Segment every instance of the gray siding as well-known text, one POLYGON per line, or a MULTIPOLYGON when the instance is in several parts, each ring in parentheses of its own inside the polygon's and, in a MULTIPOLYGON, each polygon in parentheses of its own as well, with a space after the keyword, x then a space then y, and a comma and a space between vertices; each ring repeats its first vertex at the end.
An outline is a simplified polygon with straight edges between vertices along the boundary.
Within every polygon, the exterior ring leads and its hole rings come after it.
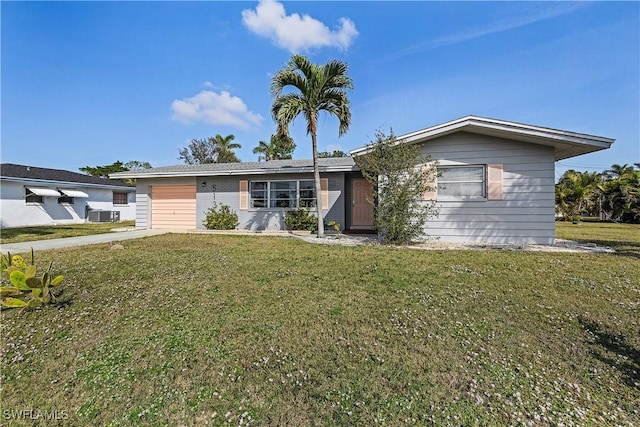
MULTIPOLYGON (((232 176, 205 176, 197 178, 197 228, 205 228, 202 224, 207 210, 211 207, 214 201, 219 205, 223 204, 227 205, 239 215, 239 229, 260 230, 284 230, 285 209, 261 208, 250 208, 246 210, 239 210, 239 180, 258 181, 281 180, 313 180, 313 174, 271 174, 269 175, 232 176)), ((324 211, 326 221, 334 221, 344 228, 345 224, 345 204, 343 192, 344 186, 344 173, 331 173, 329 174, 321 174, 321 178, 328 178, 329 200, 329 209, 324 211)))
POLYGON ((438 160, 443 165, 472 165, 503 164, 503 180, 504 200, 456 201, 437 201, 439 216, 428 221, 425 231, 428 236, 446 242, 527 243, 550 244, 554 242, 555 227, 554 220, 554 152, 552 147, 510 141, 497 138, 460 132, 425 143, 422 147, 423 154, 430 154, 433 160, 438 160))

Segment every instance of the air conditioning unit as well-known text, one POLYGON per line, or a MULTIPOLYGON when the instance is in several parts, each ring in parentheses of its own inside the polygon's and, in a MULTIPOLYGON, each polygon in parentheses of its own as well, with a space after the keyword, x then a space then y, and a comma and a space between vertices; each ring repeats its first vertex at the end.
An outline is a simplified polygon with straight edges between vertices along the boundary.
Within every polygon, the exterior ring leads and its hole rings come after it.
POLYGON ((120 211, 93 210, 88 212, 88 222, 120 222, 120 211))

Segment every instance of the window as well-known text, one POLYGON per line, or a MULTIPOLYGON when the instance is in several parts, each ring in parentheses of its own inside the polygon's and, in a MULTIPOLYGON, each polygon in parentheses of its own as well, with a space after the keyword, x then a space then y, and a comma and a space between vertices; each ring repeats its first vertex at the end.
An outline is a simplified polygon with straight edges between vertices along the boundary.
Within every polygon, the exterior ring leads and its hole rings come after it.
POLYGON ((485 171, 484 166, 456 166, 452 167, 438 167, 440 175, 437 179, 437 185, 438 199, 458 199, 462 198, 467 199, 473 199, 486 198, 485 171))
POLYGON ((266 207, 273 208, 296 208, 299 206, 310 207, 315 206, 315 190, 314 181, 310 180, 302 181, 254 181, 250 182, 249 190, 250 194, 250 208, 262 208, 266 207))
POLYGON ((43 202, 43 196, 37 195, 27 188, 25 188, 25 202, 28 203, 35 203, 42 204, 43 202))
POLYGON ((66 195, 61 195, 63 196, 58 197, 58 204, 74 204, 74 198, 66 195))
POLYGON ((113 192, 113 204, 116 205, 127 205, 128 203, 128 193, 124 192, 113 192))

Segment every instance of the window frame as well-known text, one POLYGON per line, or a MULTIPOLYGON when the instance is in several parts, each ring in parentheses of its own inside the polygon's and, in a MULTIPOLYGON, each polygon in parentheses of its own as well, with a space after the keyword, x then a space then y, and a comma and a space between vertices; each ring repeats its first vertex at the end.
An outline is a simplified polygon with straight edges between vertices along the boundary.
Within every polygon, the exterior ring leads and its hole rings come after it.
POLYGON ((315 196, 315 183, 313 179, 284 179, 282 180, 255 180, 249 181, 248 190, 249 199, 248 202, 248 208, 251 210, 291 210, 298 209, 301 205, 301 201, 305 201, 309 204, 303 207, 310 208, 314 208, 317 200, 315 196), (272 197, 279 190, 272 184, 279 183, 285 182, 291 183, 295 181, 295 188, 292 187, 279 189, 282 193, 287 192, 291 193, 295 192, 295 199, 272 197), (275 206, 278 200, 295 200, 292 206, 275 206), (301 192, 310 192, 313 196, 312 198, 306 197, 302 197, 301 192), (265 184, 265 187, 261 189, 254 189, 254 184, 265 184), (255 198, 254 193, 262 192, 265 198, 255 198), (301 183, 307 183, 311 183, 310 188, 301 187, 301 183), (255 206, 255 201, 259 201, 265 206, 255 206))
POLYGON ((61 196, 57 198, 57 204, 60 205, 71 205, 75 204, 75 198, 73 197, 68 196, 64 194, 61 195, 61 196))
POLYGON ((436 201, 484 201, 488 200, 487 181, 487 164, 468 164, 463 165, 438 165, 438 175, 436 179, 436 201), (442 194, 441 187, 448 183, 457 184, 480 184, 481 188, 482 194, 478 196, 468 196, 457 194, 442 194), (443 170, 457 169, 481 169, 481 180, 442 180, 443 170))
POLYGON ((112 204, 115 206, 128 206, 129 202, 129 193, 127 192, 121 192, 113 191, 112 194, 112 204), (116 195, 124 195, 124 197, 126 201, 125 203, 120 203, 116 201, 116 195))
POLYGON ((44 204, 44 196, 41 196, 37 195, 27 188, 25 186, 25 204, 30 205, 39 205, 44 204))

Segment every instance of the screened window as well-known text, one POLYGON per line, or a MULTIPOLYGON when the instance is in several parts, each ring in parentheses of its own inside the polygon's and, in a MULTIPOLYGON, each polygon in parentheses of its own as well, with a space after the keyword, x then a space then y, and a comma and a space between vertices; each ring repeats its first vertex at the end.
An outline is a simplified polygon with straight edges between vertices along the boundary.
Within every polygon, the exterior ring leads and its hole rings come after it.
POLYGON ((75 198, 64 195, 63 195, 59 197, 58 198, 57 200, 58 204, 74 204, 74 199, 75 198))
POLYGON ((486 198, 485 171, 483 166, 456 166, 454 167, 439 167, 440 176, 437 179, 437 190, 439 199, 454 198, 486 198))
POLYGON ((124 192, 113 192, 113 204, 116 205, 127 205, 128 203, 128 193, 124 192))
POLYGON ((37 203, 42 204, 43 202, 43 196, 41 196, 37 195, 27 188, 25 188, 25 202, 28 203, 37 203))
POLYGON ((253 208, 262 208, 266 207, 273 208, 296 208, 300 206, 311 207, 315 205, 315 195, 314 182, 310 180, 302 181, 254 181, 250 182, 250 206, 253 208))

